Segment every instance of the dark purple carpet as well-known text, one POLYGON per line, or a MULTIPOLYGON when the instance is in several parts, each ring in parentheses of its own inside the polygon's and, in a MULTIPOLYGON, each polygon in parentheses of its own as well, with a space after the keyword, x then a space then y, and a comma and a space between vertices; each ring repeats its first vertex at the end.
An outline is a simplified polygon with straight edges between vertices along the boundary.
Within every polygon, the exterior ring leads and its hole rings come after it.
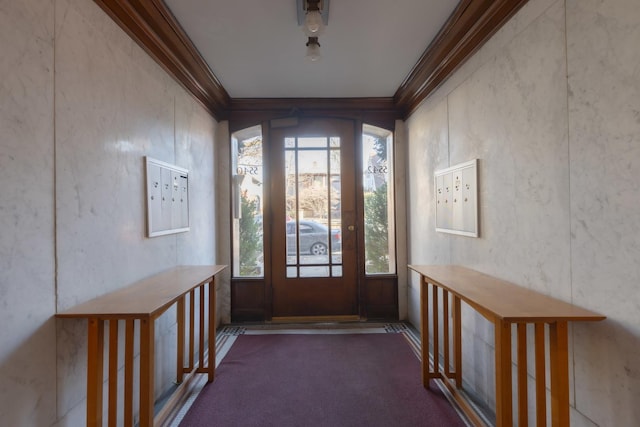
POLYGON ((402 334, 356 334, 314 335, 240 335, 216 371, 215 382, 206 385, 182 421, 181 427, 210 426, 368 426, 465 426, 447 400, 434 385, 430 390, 423 389, 419 362, 402 334))

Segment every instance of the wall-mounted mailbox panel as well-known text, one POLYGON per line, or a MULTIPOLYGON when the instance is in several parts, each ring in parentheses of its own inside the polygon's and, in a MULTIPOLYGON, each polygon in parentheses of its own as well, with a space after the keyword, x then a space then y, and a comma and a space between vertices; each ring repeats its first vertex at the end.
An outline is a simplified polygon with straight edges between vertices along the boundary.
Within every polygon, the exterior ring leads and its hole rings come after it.
POLYGON ((147 225, 148 237, 152 237, 181 232, 189 231, 189 205, 188 170, 146 156, 146 173, 147 183, 146 187, 147 207, 147 225))
POLYGON ((477 167, 478 159, 470 161, 445 169, 436 171, 434 175, 436 201, 436 231, 474 237, 479 237, 478 225, 477 182, 477 167))

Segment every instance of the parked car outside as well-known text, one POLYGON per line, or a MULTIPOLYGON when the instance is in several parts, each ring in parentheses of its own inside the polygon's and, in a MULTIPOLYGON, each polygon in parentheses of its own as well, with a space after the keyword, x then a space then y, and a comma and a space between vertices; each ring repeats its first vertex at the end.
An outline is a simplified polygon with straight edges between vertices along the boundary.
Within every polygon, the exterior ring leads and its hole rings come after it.
MULTIPOLYGON (((287 254, 296 254, 296 224, 299 224, 299 244, 300 246, 299 253, 303 254, 320 255, 327 255, 329 250, 328 240, 329 232, 329 228, 322 224, 308 220, 302 220, 298 221, 288 221, 286 225, 287 241, 287 254)), ((341 251, 341 237, 339 229, 331 229, 331 248, 333 252, 341 251)))

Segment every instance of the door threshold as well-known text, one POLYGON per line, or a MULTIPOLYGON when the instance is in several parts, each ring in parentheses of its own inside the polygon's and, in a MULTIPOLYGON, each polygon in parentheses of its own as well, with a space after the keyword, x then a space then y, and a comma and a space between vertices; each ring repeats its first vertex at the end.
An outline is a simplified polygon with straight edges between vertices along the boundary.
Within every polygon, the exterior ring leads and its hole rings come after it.
POLYGON ((271 323, 325 323, 354 322, 358 322, 362 319, 357 315, 340 315, 338 316, 292 316, 272 317, 271 323))

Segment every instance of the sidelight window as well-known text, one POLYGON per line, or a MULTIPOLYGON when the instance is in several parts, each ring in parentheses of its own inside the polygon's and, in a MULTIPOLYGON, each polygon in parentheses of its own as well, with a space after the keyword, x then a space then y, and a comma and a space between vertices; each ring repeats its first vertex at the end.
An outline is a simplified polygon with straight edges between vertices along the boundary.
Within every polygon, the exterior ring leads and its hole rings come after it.
POLYGON ((363 125, 363 166, 364 219, 365 257, 365 271, 367 275, 382 274, 396 274, 396 269, 393 170, 393 135, 391 131, 368 125, 363 125))
POLYGON ((233 214, 233 277, 263 277, 264 248, 263 235, 263 223, 262 219, 264 190, 263 159, 263 146, 261 126, 256 126, 234 133, 231 138, 232 164, 232 192, 233 214))

